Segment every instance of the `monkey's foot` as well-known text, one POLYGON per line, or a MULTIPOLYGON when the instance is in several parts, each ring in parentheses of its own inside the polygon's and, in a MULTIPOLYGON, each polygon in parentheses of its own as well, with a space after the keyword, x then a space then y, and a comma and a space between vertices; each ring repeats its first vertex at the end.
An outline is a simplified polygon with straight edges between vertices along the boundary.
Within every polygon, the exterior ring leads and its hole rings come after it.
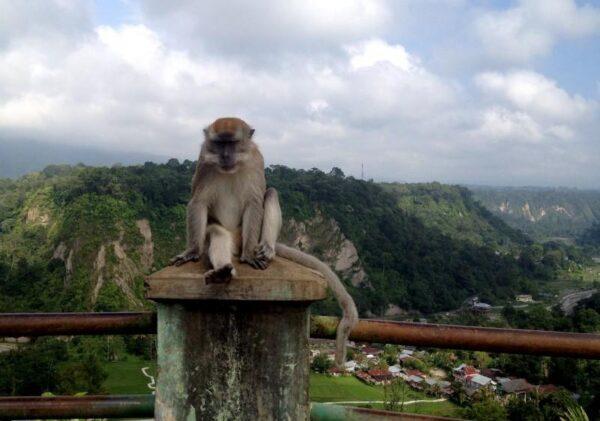
POLYGON ((215 283, 216 284, 223 283, 227 283, 231 281, 232 277, 236 275, 235 269, 232 264, 228 264, 218 269, 213 269, 208 271, 204 274, 205 280, 207 284, 215 283))
POLYGON ((254 258, 247 262, 257 269, 266 269, 275 256, 275 250, 270 245, 266 243, 262 243, 255 248, 254 254, 254 258))
POLYGON ((255 251, 255 255, 257 258, 264 259, 268 261, 271 261, 275 256, 275 251, 273 247, 266 243, 262 243, 257 247, 255 251))
POLYGON ((199 261, 200 259, 200 254, 196 252, 189 252, 185 252, 180 254, 171 259, 169 263, 170 265, 181 266, 181 265, 190 261, 199 261))
POLYGON ((240 260, 250 265, 255 269, 258 269, 263 270, 267 268, 270 262, 270 261, 263 257, 253 256, 255 257, 247 258, 241 257, 240 260))

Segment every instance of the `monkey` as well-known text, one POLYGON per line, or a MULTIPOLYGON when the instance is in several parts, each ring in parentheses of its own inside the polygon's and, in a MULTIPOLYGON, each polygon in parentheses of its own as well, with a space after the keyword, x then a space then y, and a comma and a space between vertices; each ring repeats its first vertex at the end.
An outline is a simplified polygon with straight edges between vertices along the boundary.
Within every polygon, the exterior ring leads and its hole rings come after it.
POLYGON ((282 214, 277 189, 266 187, 263 156, 253 138, 255 130, 239 118, 227 117, 217 119, 204 130, 204 138, 192 182, 192 196, 187 206, 187 245, 185 251, 171 259, 170 264, 178 266, 190 261, 198 261, 204 256, 208 258, 211 268, 204 275, 206 283, 228 283, 236 274, 232 256, 239 256, 240 261, 260 270, 266 269, 276 255, 303 265, 322 273, 342 309, 343 316, 337 328, 335 364, 340 366, 345 362, 346 344, 350 332, 359 320, 355 303, 335 273, 324 263, 315 257, 296 249, 277 242, 282 225, 282 214))

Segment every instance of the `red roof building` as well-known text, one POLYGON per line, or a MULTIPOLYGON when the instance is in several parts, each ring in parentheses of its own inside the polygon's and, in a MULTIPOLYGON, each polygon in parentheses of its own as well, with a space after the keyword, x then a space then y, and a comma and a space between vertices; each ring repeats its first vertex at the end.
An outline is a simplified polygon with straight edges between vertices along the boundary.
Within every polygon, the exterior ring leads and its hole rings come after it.
POLYGON ((385 370, 374 369, 368 371, 368 375, 372 378, 377 382, 384 382, 391 381, 393 378, 392 374, 389 371, 385 370))

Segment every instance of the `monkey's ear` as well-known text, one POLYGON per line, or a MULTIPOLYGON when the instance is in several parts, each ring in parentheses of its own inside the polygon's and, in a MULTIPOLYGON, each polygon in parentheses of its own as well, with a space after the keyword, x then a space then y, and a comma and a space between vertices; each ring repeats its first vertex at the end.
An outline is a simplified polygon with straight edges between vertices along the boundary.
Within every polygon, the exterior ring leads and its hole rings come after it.
POLYGON ((212 125, 210 126, 209 126, 203 130, 205 135, 205 139, 211 141, 216 137, 216 134, 214 130, 212 125))
POLYGON ((255 131, 255 129, 251 128, 250 128, 248 132, 248 137, 251 139, 255 131))

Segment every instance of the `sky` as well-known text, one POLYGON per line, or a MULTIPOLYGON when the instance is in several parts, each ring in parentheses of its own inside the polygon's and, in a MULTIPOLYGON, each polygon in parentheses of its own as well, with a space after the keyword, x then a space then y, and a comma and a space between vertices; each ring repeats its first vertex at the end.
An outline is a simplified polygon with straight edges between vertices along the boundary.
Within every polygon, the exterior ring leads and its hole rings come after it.
POLYGON ((255 138, 268 164, 282 164, 297 168, 341 169, 347 174, 379 181, 389 181, 600 188, 600 1, 546 0, 496 1, 428 0, 268 0, 142 1, 0 0, 0 140, 33 139, 50 143, 91 146, 113 151, 134 151, 192 160, 197 158, 203 128, 220 116, 240 116, 256 129, 255 138))

